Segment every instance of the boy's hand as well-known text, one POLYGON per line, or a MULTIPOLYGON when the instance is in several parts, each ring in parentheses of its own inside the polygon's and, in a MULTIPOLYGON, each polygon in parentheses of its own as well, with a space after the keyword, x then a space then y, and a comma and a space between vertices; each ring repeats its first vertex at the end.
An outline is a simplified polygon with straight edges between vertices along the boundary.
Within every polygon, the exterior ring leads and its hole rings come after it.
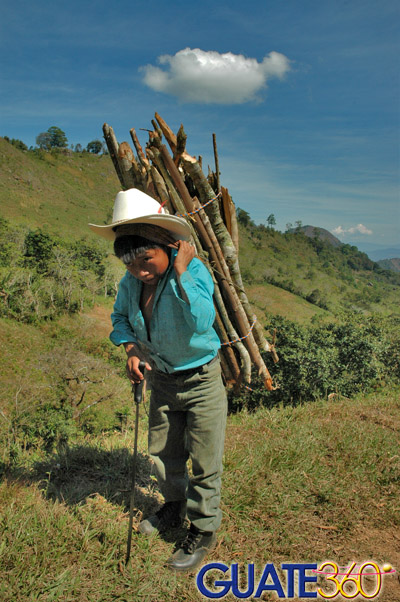
POLYGON ((175 271, 178 276, 182 275, 186 270, 189 264, 195 256, 195 247, 187 241, 178 240, 179 247, 178 252, 174 263, 174 267, 175 271))
MULTIPOLYGON (((128 378, 132 384, 136 384, 143 380, 144 376, 139 369, 139 364, 142 360, 137 354, 137 349, 135 345, 131 344, 125 344, 125 350, 127 354, 126 371, 128 378)), ((150 370, 152 369, 150 365, 146 362, 146 370, 150 370)))

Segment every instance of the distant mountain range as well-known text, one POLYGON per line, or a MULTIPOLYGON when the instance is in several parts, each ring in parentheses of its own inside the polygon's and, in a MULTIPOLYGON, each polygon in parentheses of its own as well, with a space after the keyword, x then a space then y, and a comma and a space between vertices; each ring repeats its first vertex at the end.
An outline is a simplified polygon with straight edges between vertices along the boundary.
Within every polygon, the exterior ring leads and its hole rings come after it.
POLYGON ((299 231, 303 233, 307 236, 311 238, 318 238, 333 245, 334 247, 338 247, 343 244, 341 241, 327 230, 323 228, 310 225, 306 225, 299 228, 293 228, 287 231, 291 233, 299 232, 299 231))
POLYGON ((356 245, 359 249, 367 254, 373 261, 377 261, 395 258, 400 258, 400 246, 394 247, 378 247, 370 245, 372 243, 361 243, 356 245))
MULTIPOLYGON (((350 243, 352 246, 356 246, 360 251, 366 253, 371 260, 375 261, 385 269, 400 271, 400 246, 396 247, 378 247, 371 243, 350 243)), ((288 231, 293 233, 297 231, 301 231, 307 236, 313 238, 319 238, 337 247, 345 243, 342 242, 330 232, 324 228, 307 225, 299 228, 294 228, 288 231)))
POLYGON ((399 273, 400 273, 400 258, 390 258, 392 259, 387 259, 379 260, 377 263, 383 268, 389 270, 395 271, 399 273))

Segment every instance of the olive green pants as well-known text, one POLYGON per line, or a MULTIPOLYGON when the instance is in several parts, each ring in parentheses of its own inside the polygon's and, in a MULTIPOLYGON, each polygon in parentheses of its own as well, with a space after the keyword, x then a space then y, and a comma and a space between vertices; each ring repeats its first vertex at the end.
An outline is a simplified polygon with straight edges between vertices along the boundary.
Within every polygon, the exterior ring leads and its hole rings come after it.
POLYGON ((186 371, 181 374, 166 374, 156 370, 152 370, 149 424, 149 453, 154 463, 159 486, 166 501, 187 500, 187 516, 194 526, 204 531, 215 531, 221 522, 220 500, 222 465, 227 409, 226 393, 221 377, 220 361, 216 360, 192 371, 186 371), (191 459, 191 475, 188 474, 187 463, 191 459))

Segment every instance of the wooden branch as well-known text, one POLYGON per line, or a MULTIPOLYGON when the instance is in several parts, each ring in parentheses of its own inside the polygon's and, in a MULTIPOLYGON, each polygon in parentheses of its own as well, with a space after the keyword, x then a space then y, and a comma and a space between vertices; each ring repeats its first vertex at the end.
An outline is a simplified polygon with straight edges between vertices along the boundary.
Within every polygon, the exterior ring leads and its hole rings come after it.
MULTIPOLYGON (((239 337, 229 317, 223 300, 219 288, 215 286, 214 296, 218 310, 225 328, 228 340, 223 342, 228 342, 239 339, 239 337)), ((237 342, 232 345, 237 349, 241 359, 241 368, 244 380, 247 382, 251 382, 251 359, 248 351, 241 342, 237 342)), ((225 346, 223 348, 225 351, 225 346)))
POLYGON ((224 210, 226 217, 229 213, 229 226, 227 225, 229 231, 234 245, 236 250, 237 255, 239 255, 239 235, 237 219, 235 206, 229 193, 227 188, 221 187, 222 196, 224 205, 224 210))
MULTIPOLYGON (((152 148, 153 155, 153 159, 157 166, 166 184, 172 204, 175 208, 177 212, 183 215, 187 212, 182 200, 174 187, 174 183, 163 161, 161 152, 156 148, 152 148)), ((201 249, 201 244, 198 238, 198 236, 193 224, 190 220, 186 220, 189 225, 198 253, 201 249)))
POLYGON ((114 133, 113 128, 106 123, 103 123, 103 132, 107 147, 115 169, 118 177, 122 186, 122 188, 126 188, 124 183, 124 179, 119 165, 118 156, 118 143, 114 133))
MULTIPOLYGON (((203 204, 214 197, 215 197, 215 193, 203 173, 196 159, 186 152, 183 153, 181 158, 182 164, 185 170, 191 178, 200 195, 200 199, 203 204)), ((220 214, 218 203, 211 203, 207 208, 206 212, 209 217, 216 235, 220 242, 223 240, 227 251, 230 255, 229 247, 231 247, 235 253, 234 248, 228 232, 220 214)))
POLYGON ((150 170, 153 182, 157 191, 159 200, 161 204, 164 203, 170 214, 174 214, 175 211, 170 199, 166 185, 164 180, 155 166, 156 165, 151 165, 150 170))
POLYGON ((144 153, 143 149, 140 143, 135 130, 136 129, 132 128, 130 130, 130 134, 137 153, 138 157, 141 162, 142 166, 148 171, 149 167, 150 169, 150 164, 144 153))
POLYGON ((212 134, 213 140, 214 157, 215 161, 215 170, 216 184, 217 192, 219 192, 221 188, 220 187, 220 180, 219 161, 217 147, 216 137, 215 133, 212 134))
POLYGON ((157 168, 163 179, 166 186, 171 203, 175 212, 182 214, 186 213, 186 209, 184 203, 171 185, 171 180, 169 176, 168 172, 163 162, 161 157, 161 153, 159 149, 155 147, 148 148, 149 154, 153 163, 157 168), (171 188, 176 194, 171 194, 171 188))
POLYGON ((183 178, 176 165, 170 155, 165 145, 161 145, 159 150, 165 166, 169 173, 175 185, 175 186, 181 197, 187 212, 190 213, 193 211, 193 204, 192 199, 183 180, 183 178))
POLYGON ((156 111, 155 116, 155 117, 161 129, 163 134, 169 145, 173 153, 175 154, 177 147, 177 138, 176 136, 166 123, 156 111))
POLYGON ((156 200, 161 203, 159 196, 158 191, 155 185, 154 181, 150 172, 148 172, 146 178, 145 186, 144 187, 147 194, 156 200))
MULTIPOLYGON (((231 384, 238 383, 241 379, 241 374, 238 362, 232 347, 226 344, 226 345, 221 346, 220 353, 221 362, 224 366, 224 372, 226 380, 231 384)), ((229 341, 223 321, 218 310, 217 304, 215 303, 216 318, 215 321, 214 326, 220 339, 221 343, 229 343, 229 341)))
POLYGON ((152 119, 151 122, 154 128, 154 130, 157 134, 161 142, 162 139, 162 137, 163 133, 162 130, 154 119, 152 119))
MULTIPOLYGON (((226 188, 222 187, 221 189, 222 197, 222 206, 224 222, 232 239, 232 223, 230 205, 233 203, 226 188)), ((235 247, 236 250, 236 244, 235 247)))
POLYGON ((185 152, 187 136, 184 130, 183 125, 182 123, 177 134, 177 143, 176 150, 174 153, 173 160, 176 166, 180 165, 179 164, 180 158, 183 152, 185 152))
POLYGON ((140 188, 143 192, 143 179, 132 150, 128 142, 123 142, 119 145, 118 156, 120 168, 124 179, 124 184, 126 188, 140 188))
POLYGON ((193 208, 197 211, 196 218, 200 219, 206 233, 205 239, 205 243, 210 254, 211 259, 215 266, 219 276, 219 278, 230 279, 229 271, 225 262, 221 262, 222 255, 222 251, 207 215, 204 209, 201 209, 201 205, 195 196, 193 199, 193 208))

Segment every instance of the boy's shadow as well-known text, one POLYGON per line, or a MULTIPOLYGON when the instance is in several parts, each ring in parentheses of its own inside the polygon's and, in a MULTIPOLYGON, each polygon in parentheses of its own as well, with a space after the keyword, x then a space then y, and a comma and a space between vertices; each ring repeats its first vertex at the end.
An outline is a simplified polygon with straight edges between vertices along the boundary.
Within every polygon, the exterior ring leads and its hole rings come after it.
MULTIPOLYGON (((100 496, 113 505, 122 507, 124 513, 129 513, 132 481, 133 454, 126 448, 121 448, 110 451, 87 445, 80 445, 72 447, 67 446, 48 456, 44 461, 36 462, 30 471, 19 470, 8 474, 7 479, 28 485, 37 483, 47 499, 60 502, 72 507, 86 504, 88 499, 100 496)), ((136 461, 136 467, 134 521, 134 531, 142 518, 154 513, 163 503, 156 481, 151 477, 152 465, 149 457, 138 451, 136 461)), ((162 539, 167 542, 175 542, 183 536, 183 530, 174 530, 161 535, 162 539)))

